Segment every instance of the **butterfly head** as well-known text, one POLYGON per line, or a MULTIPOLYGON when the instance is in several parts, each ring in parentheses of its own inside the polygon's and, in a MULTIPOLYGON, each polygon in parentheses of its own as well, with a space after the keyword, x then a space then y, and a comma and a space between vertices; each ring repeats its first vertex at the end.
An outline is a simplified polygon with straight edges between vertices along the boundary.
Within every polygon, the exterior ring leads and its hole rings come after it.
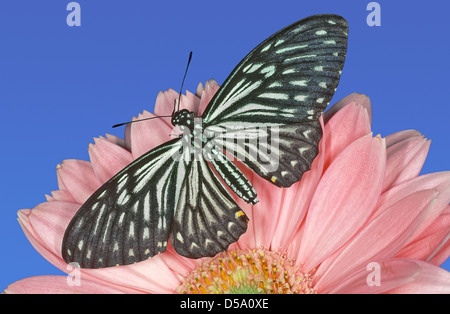
POLYGON ((171 121, 172 125, 177 126, 184 126, 191 127, 193 124, 193 113, 191 112, 186 109, 182 109, 182 110, 174 112, 172 115, 172 119, 171 121))

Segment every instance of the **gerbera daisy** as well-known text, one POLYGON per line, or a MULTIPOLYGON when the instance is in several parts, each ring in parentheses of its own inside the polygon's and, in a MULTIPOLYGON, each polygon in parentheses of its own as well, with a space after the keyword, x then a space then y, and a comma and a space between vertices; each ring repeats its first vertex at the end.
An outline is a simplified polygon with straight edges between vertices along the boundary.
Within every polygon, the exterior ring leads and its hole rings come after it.
MULTIPOLYGON (((11 284, 4 292, 11 293, 257 293, 450 293, 450 274, 438 266, 446 260, 450 253, 449 237, 450 225, 450 172, 435 173, 418 176, 429 149, 430 142, 417 131, 411 130, 395 133, 384 138, 371 134, 371 103, 365 95, 352 94, 331 107, 321 119, 323 131, 319 154, 313 162, 312 169, 303 176, 302 180, 289 188, 280 189, 243 168, 258 193, 259 203, 252 206, 235 197, 238 203, 250 219, 247 232, 226 251, 213 257, 194 260, 177 255, 169 245, 167 251, 146 261, 131 265, 91 270, 68 267, 61 257, 61 244, 66 226, 84 201, 102 184, 130 162, 154 147, 170 139, 172 127, 167 120, 157 119, 131 124, 126 127, 124 139, 109 135, 95 139, 95 144, 89 144, 90 161, 66 160, 57 166, 58 190, 33 209, 23 209, 18 212, 19 221, 30 242, 48 261, 67 273, 76 272, 79 282, 73 282, 63 276, 44 276, 27 278, 11 284)), ((189 92, 181 98, 182 107, 201 113, 219 87, 213 80, 199 86, 195 95, 189 92)), ((173 89, 158 95, 155 106, 155 115, 170 115, 178 95, 173 89)), ((152 117, 151 113, 144 111, 137 119, 152 117)))

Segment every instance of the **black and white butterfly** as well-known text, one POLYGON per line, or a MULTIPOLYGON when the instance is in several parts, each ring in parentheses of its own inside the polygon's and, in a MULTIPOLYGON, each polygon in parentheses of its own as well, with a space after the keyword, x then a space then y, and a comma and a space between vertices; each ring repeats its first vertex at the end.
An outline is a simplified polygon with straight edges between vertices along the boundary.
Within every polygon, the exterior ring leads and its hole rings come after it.
POLYGON ((77 262, 82 268, 98 268, 130 264, 145 260, 166 250, 169 240, 177 253, 190 258, 212 256, 226 249, 246 231, 248 219, 216 174, 217 173, 231 190, 248 203, 255 204, 258 200, 253 186, 224 151, 229 151, 260 176, 280 187, 288 187, 301 179, 303 173, 309 170, 318 152, 318 144, 322 134, 319 118, 331 99, 337 87, 346 56, 348 32, 348 25, 345 19, 336 15, 316 15, 301 20, 272 35, 255 48, 237 65, 210 102, 201 117, 197 117, 186 109, 173 111, 172 124, 183 128, 185 132, 180 136, 151 150, 126 167, 95 191, 81 207, 67 227, 62 246, 62 256, 66 262, 77 262), (258 157, 263 139, 272 135, 270 128, 276 129, 277 137, 276 166, 271 160, 258 157), (229 138, 248 135, 243 145, 238 145, 229 138), (207 154, 195 154, 195 148, 207 149, 207 154), (201 123, 194 122, 201 118, 201 123))

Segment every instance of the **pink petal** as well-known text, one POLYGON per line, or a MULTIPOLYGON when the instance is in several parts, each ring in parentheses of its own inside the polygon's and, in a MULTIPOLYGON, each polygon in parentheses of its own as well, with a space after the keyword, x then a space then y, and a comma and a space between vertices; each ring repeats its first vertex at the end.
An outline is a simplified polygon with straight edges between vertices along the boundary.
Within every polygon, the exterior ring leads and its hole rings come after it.
POLYGON ((388 259, 387 261, 371 264, 369 264, 347 278, 344 278, 342 283, 340 283, 328 292, 331 294, 380 294, 414 281, 415 277, 420 274, 421 268, 415 262, 402 259, 388 259), (376 278, 379 282, 373 282, 376 278), (380 276, 378 277, 371 277, 373 276, 380 276))
POLYGON ((58 268, 64 270, 66 263, 62 260, 61 253, 62 240, 67 226, 69 222, 79 208, 79 204, 57 201, 38 204, 33 210, 23 209, 18 212, 18 220, 25 234, 32 245, 41 255, 58 268))
POLYGON ((421 136, 420 132, 416 130, 402 130, 404 131, 397 132, 386 136, 386 143, 387 147, 389 147, 397 143, 417 136, 421 136))
POLYGON ((415 240, 398 252, 395 257, 402 258, 410 258, 420 260, 428 261, 434 257, 447 242, 450 236, 450 214, 444 214, 437 218, 434 222, 419 235, 417 236, 415 240))
POLYGON ((398 202, 371 221, 344 247, 320 266, 316 274, 319 279, 316 286, 319 290, 324 292, 332 289, 355 271, 364 268, 369 262, 384 260, 393 256, 403 247, 424 220, 426 216, 435 202, 438 192, 435 190, 425 190, 413 194, 398 202))
POLYGON ((441 265, 449 258, 450 254, 450 239, 448 238, 447 238, 445 243, 439 250, 429 261, 430 263, 438 266, 441 265))
POLYGON ((199 115, 203 114, 204 111, 211 100, 219 88, 219 86, 217 82, 213 79, 210 79, 212 80, 206 82, 200 102, 199 109, 199 115))
POLYGON ((134 160, 131 153, 122 147, 103 139, 95 139, 95 145, 91 144, 89 146, 89 154, 94 171, 102 183, 102 184, 108 180, 114 175, 134 160))
POLYGON ((176 271, 179 269, 173 269, 168 265, 174 265, 173 259, 177 260, 176 253, 167 251, 145 261, 130 265, 113 267, 101 269, 90 269, 82 270, 82 274, 86 276, 89 280, 100 282, 106 285, 110 285, 114 287, 118 286, 130 290, 137 290, 146 293, 174 293, 182 281, 182 276, 176 271))
POLYGON ((99 187, 101 183, 94 171, 90 163, 86 161, 73 159, 71 160, 64 160, 61 165, 57 166, 58 175, 64 188, 69 191, 76 203, 80 204, 84 203, 91 194, 99 187))
POLYGON ((385 141, 379 137, 372 138, 370 134, 353 142, 337 157, 324 174, 313 197, 305 223, 305 228, 299 255, 297 259, 304 262, 304 270, 308 272, 333 253, 344 243, 355 234, 361 225, 365 222, 372 212, 379 197, 384 176, 385 158, 385 141))
POLYGON ((367 110, 363 106, 350 103, 334 114, 325 125, 325 132, 327 135, 325 139, 326 152, 325 161, 325 167, 327 168, 330 163, 351 143, 357 139, 367 134, 371 131, 371 126, 367 110))
POLYGON ((390 259, 379 263, 379 285, 374 285, 371 280, 371 273, 375 274, 376 268, 369 267, 362 269, 345 280, 329 292, 331 293, 360 294, 377 293, 417 293, 421 294, 428 293, 450 293, 450 274, 441 268, 435 266, 425 262, 408 259, 390 259))
POLYGON ((397 142, 387 147, 386 177, 384 183, 383 191, 385 191, 391 187, 418 176, 427 156, 430 144, 419 132, 417 135, 397 142))
POLYGON ((204 91, 203 84, 200 82, 197 87, 196 92, 195 94, 199 97, 201 97, 204 91))
POLYGON ((157 96, 156 99, 154 109, 154 113, 156 116, 163 115, 170 115, 172 114, 174 103, 170 104, 162 91, 160 91, 157 96))
MULTIPOLYGON (((134 160, 143 154, 165 142, 174 138, 170 135, 172 132, 172 128, 162 119, 171 119, 169 118, 159 118, 145 121, 143 121, 131 124, 131 149, 134 160)), ((156 116, 147 112, 143 112, 145 113, 139 115, 137 119, 143 119, 148 118, 156 116)))
POLYGON ((105 134, 105 138, 103 137, 99 137, 102 139, 106 139, 107 141, 111 143, 119 146, 129 151, 129 148, 128 148, 125 140, 121 138, 114 135, 109 134, 105 134))
POLYGON ((70 277, 58 276, 37 276, 35 277, 31 277, 20 280, 8 286, 4 292, 7 294, 121 294, 123 291, 107 286, 84 279, 81 276, 79 284, 71 286, 68 284, 73 284, 70 277))
POLYGON ((450 294, 450 272, 443 269, 432 264, 421 261, 414 260, 410 260, 411 263, 415 263, 421 268, 417 275, 412 282, 403 285, 388 292, 390 293, 407 294, 450 294))
POLYGON ((192 259, 184 257, 176 253, 169 240, 166 251, 163 256, 161 256, 164 260, 165 265, 174 272, 177 276, 184 277, 188 275, 192 270, 198 266, 198 264, 204 259, 192 259))
POLYGON ((76 203, 70 193, 66 190, 57 190, 51 192, 52 196, 48 198, 47 197, 47 201, 60 201, 72 203, 76 203))
POLYGON ((179 94, 172 89, 168 89, 170 90, 164 92, 164 93, 160 92, 157 97, 155 104, 155 107, 154 112, 156 116, 165 115, 171 115, 174 109, 174 101, 178 99, 179 95, 179 94))
POLYGON ((357 93, 353 93, 345 97, 339 101, 331 107, 325 112, 325 123, 327 124, 330 119, 339 111, 344 107, 351 103, 357 104, 367 109, 368 117, 368 121, 370 125, 372 118, 371 106, 371 102, 370 99, 366 95, 357 93))
POLYGON ((186 95, 182 95, 181 102, 181 108, 186 109, 195 113, 197 113, 199 109, 200 103, 200 98, 194 94, 186 90, 186 95))
POLYGON ((410 239, 412 241, 429 226, 433 223, 433 222, 446 208, 450 200, 450 172, 440 172, 436 173, 433 173, 420 176, 395 186, 385 192, 381 195, 374 213, 373 218, 400 200, 418 191, 430 189, 434 189, 439 192, 439 196, 435 205, 423 223, 416 232, 415 236, 410 239))
POLYGON ((125 148, 129 151, 131 152, 131 125, 133 124, 127 124, 125 127, 124 136, 125 148))

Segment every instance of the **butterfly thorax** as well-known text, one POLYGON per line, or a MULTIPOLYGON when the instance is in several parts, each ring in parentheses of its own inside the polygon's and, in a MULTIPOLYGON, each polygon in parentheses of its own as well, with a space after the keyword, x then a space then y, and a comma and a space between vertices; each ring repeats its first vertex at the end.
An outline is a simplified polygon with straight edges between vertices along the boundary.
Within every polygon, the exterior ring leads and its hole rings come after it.
POLYGON ((171 122, 173 126, 183 126, 187 127, 192 130, 194 125, 194 114, 186 109, 182 109, 182 110, 174 112, 172 116, 171 122))

